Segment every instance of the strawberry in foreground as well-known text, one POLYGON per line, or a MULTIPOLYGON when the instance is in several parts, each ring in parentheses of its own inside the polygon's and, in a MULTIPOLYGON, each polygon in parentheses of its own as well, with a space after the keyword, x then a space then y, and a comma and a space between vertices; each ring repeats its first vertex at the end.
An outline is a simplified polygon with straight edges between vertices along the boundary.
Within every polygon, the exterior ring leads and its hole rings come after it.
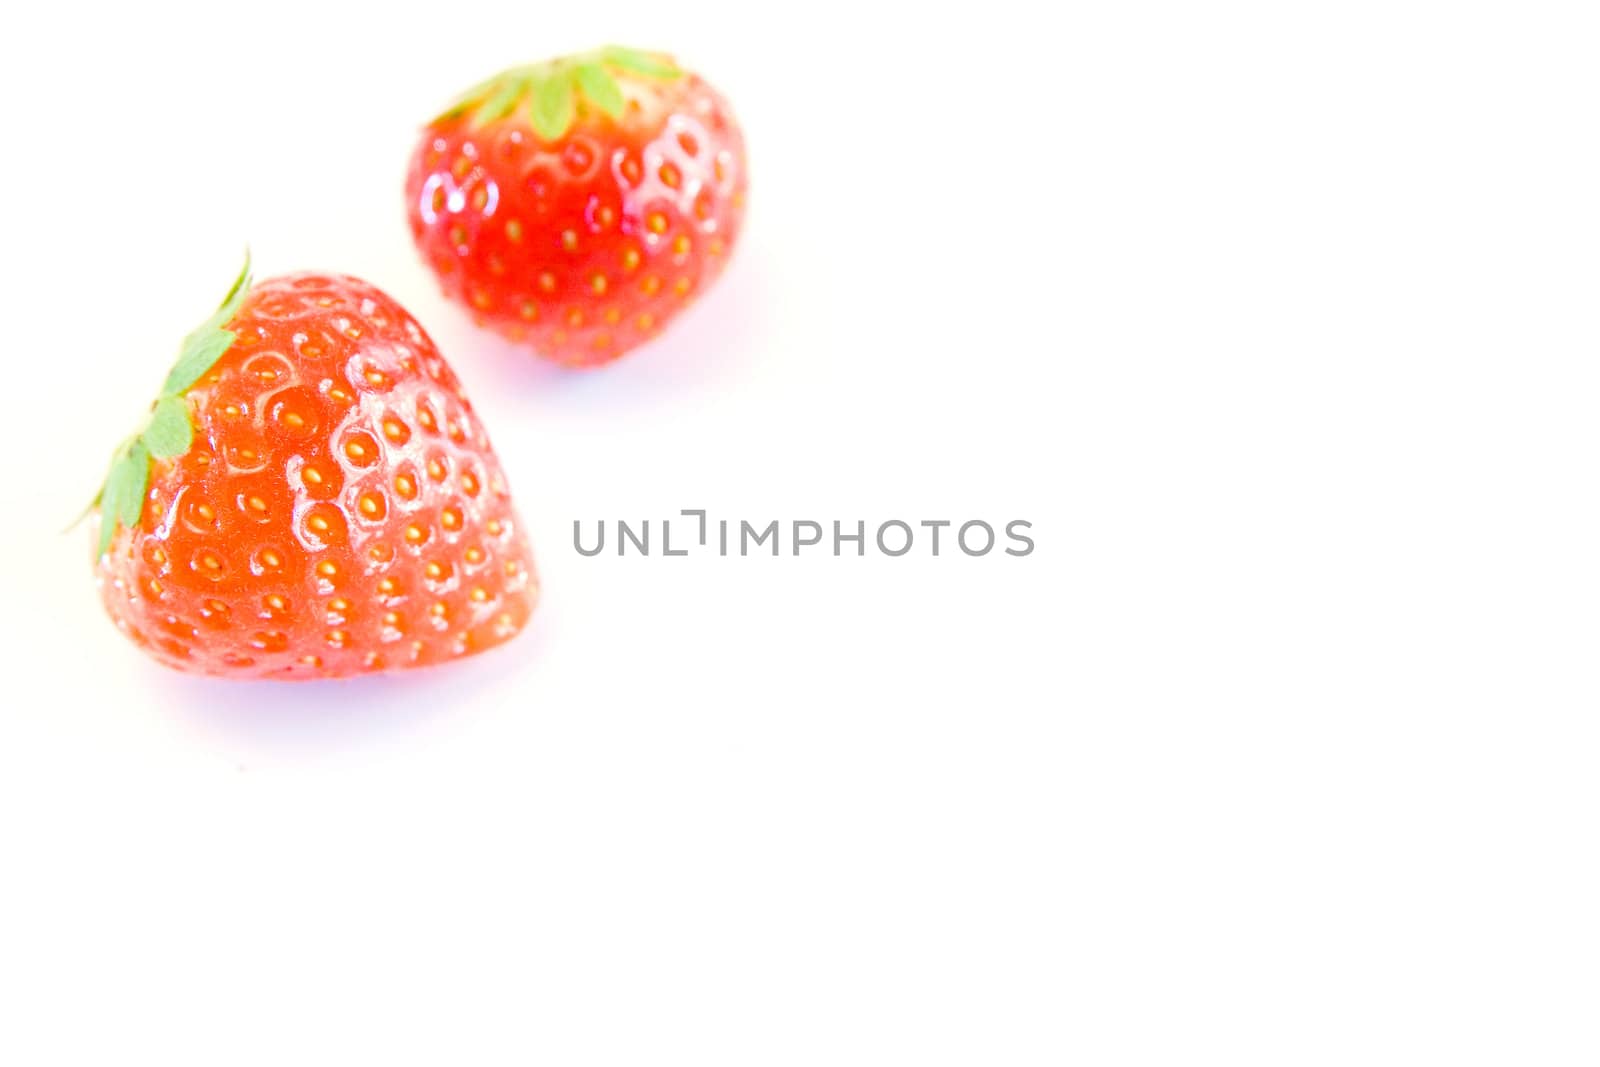
POLYGON ((184 671, 237 677, 326 678, 443 662, 501 644, 524 626, 538 595, 531 555, 488 440, 453 374, 416 321, 382 291, 353 277, 306 273, 250 284, 247 264, 219 310, 188 337, 143 430, 119 446, 101 494, 97 575, 106 607, 121 630, 163 663, 184 671))
POLYGON ((720 274, 738 235, 745 201, 746 169, 742 135, 725 100, 708 84, 667 57, 616 46, 506 71, 471 90, 425 129, 406 178, 409 221, 419 249, 438 275, 447 295, 472 309, 475 320, 560 362, 580 366, 606 363, 655 335, 720 274))

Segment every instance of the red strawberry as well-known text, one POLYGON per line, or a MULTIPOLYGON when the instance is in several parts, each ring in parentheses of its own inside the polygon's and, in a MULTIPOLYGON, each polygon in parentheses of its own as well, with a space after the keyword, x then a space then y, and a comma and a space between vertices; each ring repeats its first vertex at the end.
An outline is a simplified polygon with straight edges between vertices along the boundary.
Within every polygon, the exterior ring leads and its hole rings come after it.
POLYGON ((449 296, 472 308, 477 321, 562 363, 589 366, 610 361, 654 335, 720 274, 739 232, 745 199, 746 170, 742 135, 725 100, 712 87, 665 56, 611 47, 504 72, 474 88, 426 128, 411 162, 407 180, 408 213, 415 240, 449 296))
POLYGON ((537 585, 528 544, 515 516, 498 461, 457 380, 417 321, 387 295, 355 277, 307 273, 249 285, 248 262, 220 309, 188 338, 143 431, 119 446, 102 493, 97 575, 108 612, 121 630, 160 661, 183 671, 236 677, 323 678, 438 663, 505 642, 524 625, 536 601, 537 585))

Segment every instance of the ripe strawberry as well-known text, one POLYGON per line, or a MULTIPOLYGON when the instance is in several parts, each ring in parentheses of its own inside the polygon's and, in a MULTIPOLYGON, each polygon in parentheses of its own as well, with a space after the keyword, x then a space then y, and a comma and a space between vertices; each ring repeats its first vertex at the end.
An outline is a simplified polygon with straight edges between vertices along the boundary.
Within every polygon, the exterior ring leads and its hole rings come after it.
POLYGON ((182 671, 238 677, 323 678, 442 662, 500 644, 523 627, 538 590, 531 557, 489 442, 452 372, 416 321, 385 293, 353 277, 306 273, 250 284, 247 264, 220 309, 189 336, 143 431, 119 446, 101 496, 97 576, 106 608, 122 631, 159 660, 182 671))
POLYGON ((742 135, 725 100, 712 87, 665 56, 615 46, 504 72, 471 90, 426 128, 411 161, 407 181, 408 215, 418 248, 438 274, 446 294, 471 308, 477 321, 564 364, 593 365, 608 362, 654 335, 720 274, 739 232, 745 199, 746 170, 742 135))

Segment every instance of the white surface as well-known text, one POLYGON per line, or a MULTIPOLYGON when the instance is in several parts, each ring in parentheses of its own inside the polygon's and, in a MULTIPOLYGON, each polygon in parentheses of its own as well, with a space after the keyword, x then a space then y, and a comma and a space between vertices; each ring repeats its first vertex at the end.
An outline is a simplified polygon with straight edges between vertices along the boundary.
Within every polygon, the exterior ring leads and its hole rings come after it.
POLYGON ((0 534, 6 709, 0 717, 0 1061, 19 1064, 1257 1064, 1594 1063, 1597 1057, 1597 589, 1595 28, 1584 5, 1406 3, 1038 6, 994 3, 913 18, 865 6, 396 4, 365 12, 325 3, 19 8, 1 45, 9 506, 0 534), (365 275, 410 306, 454 363, 491 430, 534 538, 547 594, 531 630, 508 650, 432 674, 297 688, 190 680, 146 662, 106 623, 91 589, 83 533, 57 536, 249 240, 263 274, 320 266, 365 275), (750 223, 730 274, 662 342, 602 374, 558 374, 476 333, 441 299, 409 246, 399 188, 416 123, 458 88, 505 64, 612 40, 672 48, 730 94, 748 132, 754 168, 750 223), (1029 518, 1039 547, 1031 558, 581 559, 570 545, 573 519, 660 517, 693 506, 735 519, 1029 518))

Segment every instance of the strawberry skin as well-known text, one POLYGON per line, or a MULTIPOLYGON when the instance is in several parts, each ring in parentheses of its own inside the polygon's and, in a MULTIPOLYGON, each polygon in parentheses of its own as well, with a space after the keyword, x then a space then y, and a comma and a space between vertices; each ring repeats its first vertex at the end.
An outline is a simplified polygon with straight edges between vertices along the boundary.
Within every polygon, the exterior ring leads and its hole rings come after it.
POLYGON ((225 325, 223 353, 186 388, 166 391, 146 432, 121 448, 101 500, 103 548, 96 567, 104 605, 120 630, 162 663, 188 672, 235 677, 294 679, 330 678, 444 662, 501 644, 522 628, 534 606, 538 588, 532 558, 490 443, 453 373, 414 318, 383 292, 355 277, 305 273, 247 285, 214 318, 213 333, 225 325), (168 411, 176 441, 163 438, 163 411, 168 411), (147 481, 128 489, 142 464, 148 464, 147 481))
POLYGON ((437 274, 446 295, 470 309, 476 321, 563 364, 583 367, 609 362, 658 333, 721 273, 740 230, 747 186, 743 137, 726 101, 715 89, 665 56, 612 47, 505 72, 475 88, 425 129, 410 163, 406 185, 409 221, 418 249, 437 274))

